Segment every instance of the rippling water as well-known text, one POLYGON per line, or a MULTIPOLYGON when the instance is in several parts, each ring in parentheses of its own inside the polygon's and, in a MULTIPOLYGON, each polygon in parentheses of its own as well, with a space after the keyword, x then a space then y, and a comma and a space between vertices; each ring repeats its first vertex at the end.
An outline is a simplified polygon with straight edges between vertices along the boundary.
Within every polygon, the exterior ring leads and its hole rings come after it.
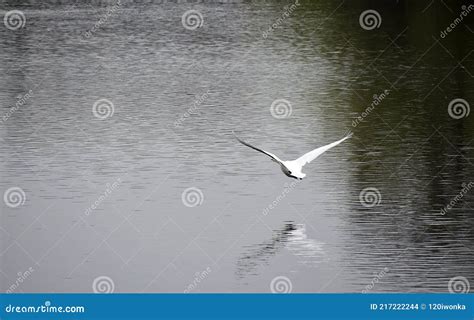
POLYGON ((374 3, 312 2, 250 1, 172 2, 160 5, 121 1, 119 5, 50 4, 15 6, 6 2, 1 15, 14 8, 23 11, 26 22, 18 31, 0 27, 0 105, 3 116, 0 127, 0 185, 3 193, 16 192, 19 198, 5 199, 1 207, 1 289, 8 290, 16 283, 15 292, 91 292, 95 278, 106 276, 109 291, 131 292, 269 292, 273 278, 285 276, 293 292, 448 292, 448 280, 461 276, 473 282, 474 218, 474 187, 473 114, 456 119, 447 112, 450 101, 461 97, 473 106, 474 44, 472 17, 442 39, 440 34, 462 9, 451 2, 452 16, 442 4, 396 2, 374 3), (316 147, 337 140, 350 129, 355 136, 305 167, 306 179, 296 183, 264 156, 235 142, 232 133, 285 159, 293 159, 316 147), (380 27, 365 31, 359 24, 359 14, 369 8, 381 13, 380 27), (189 9, 200 11, 203 26, 192 31, 183 27, 182 16, 189 9), (282 113, 272 117, 271 105, 277 98, 289 101, 282 113), (92 108, 100 98, 105 104, 92 108), (441 212, 451 202, 453 208, 441 212))

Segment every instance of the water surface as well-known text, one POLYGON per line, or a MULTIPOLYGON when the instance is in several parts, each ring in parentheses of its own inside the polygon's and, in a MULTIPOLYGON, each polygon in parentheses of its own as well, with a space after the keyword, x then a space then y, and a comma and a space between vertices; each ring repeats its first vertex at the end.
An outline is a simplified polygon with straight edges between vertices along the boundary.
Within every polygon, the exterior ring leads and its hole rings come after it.
POLYGON ((192 285, 191 292, 269 292, 272 279, 280 275, 289 278, 293 292, 447 292, 449 279, 460 275, 474 281, 473 190, 468 190, 445 215, 440 212, 474 179, 473 115, 454 120, 448 113, 449 102, 460 97, 473 105, 474 44, 472 16, 443 39, 440 34, 462 9, 455 3, 449 3, 451 13, 441 4, 392 2, 376 5, 371 2, 302 1, 287 17, 280 19, 294 2, 216 1, 193 3, 138 4, 124 0, 111 14, 106 4, 3 4, 1 13, 14 9, 22 10, 27 19, 24 27, 15 31, 0 27, 0 105, 3 116, 31 89, 32 95, 0 125, 0 184, 2 193, 15 186, 25 191, 26 203, 14 208, 1 204, 0 288, 6 292, 30 266, 34 270, 14 291, 19 292, 92 292, 94 279, 103 275, 112 279, 115 292, 182 292, 192 285), (304 168, 307 178, 296 184, 265 156, 235 142, 231 132, 288 160, 342 137, 350 129, 355 136, 304 168), (375 8, 382 17, 380 28, 365 30, 358 24, 361 11, 375 8), (191 31, 184 28, 180 17, 191 8, 203 14, 203 27, 191 31), (101 98, 113 102, 114 114, 102 120, 92 114, 93 104, 101 98), (270 106, 277 98, 291 102, 291 115, 280 119, 272 116, 270 106), (364 206, 358 196, 363 189, 377 190, 374 206, 364 206), (197 207, 183 205, 182 192, 197 187, 197 207), (354 122, 383 92, 388 94, 360 122, 354 122), (263 36, 277 22, 276 29, 263 36))

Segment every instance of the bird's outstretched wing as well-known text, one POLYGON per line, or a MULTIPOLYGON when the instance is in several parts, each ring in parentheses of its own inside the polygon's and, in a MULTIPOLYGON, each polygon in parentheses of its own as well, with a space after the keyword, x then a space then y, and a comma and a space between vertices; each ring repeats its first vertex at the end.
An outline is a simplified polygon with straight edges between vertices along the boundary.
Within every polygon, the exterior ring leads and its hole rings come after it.
POLYGON ((234 137, 241 143, 246 146, 251 148, 255 150, 265 154, 271 158, 272 160, 277 162, 280 163, 283 161, 280 159, 275 155, 271 153, 258 148, 242 140, 238 137, 237 137, 234 132, 234 137))
POLYGON ((295 161, 298 165, 303 166, 308 163, 309 163, 325 152, 339 144, 347 139, 349 139, 354 134, 350 133, 343 138, 339 140, 324 146, 318 148, 311 151, 307 153, 295 160, 295 161))

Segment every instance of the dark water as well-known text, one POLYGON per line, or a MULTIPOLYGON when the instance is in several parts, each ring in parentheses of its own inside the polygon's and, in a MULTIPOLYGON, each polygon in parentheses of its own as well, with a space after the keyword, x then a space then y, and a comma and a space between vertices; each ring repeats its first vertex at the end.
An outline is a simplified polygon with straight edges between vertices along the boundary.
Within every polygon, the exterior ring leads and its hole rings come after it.
POLYGON ((474 106, 474 11, 442 39, 440 35, 463 10, 459 2, 433 3, 348 1, 298 2, 217 1, 193 3, 137 4, 123 0, 118 4, 19 4, 2 3, 2 17, 11 9, 21 10, 27 19, 23 28, 13 30, 0 26, 0 105, 3 117, 0 127, 0 185, 3 194, 13 187, 21 188, 19 206, 13 207, 1 202, 0 251, 1 289, 19 292, 91 292, 102 276, 109 277, 107 285, 117 292, 268 292, 276 276, 287 277, 294 292, 448 292, 450 279, 460 276, 473 283, 474 219, 474 167, 474 114, 455 119, 448 112, 449 102, 460 97, 474 106), (297 184, 264 156, 235 142, 231 131, 284 159, 293 159, 352 130, 355 136, 304 168, 307 178, 297 184), (365 31, 359 23, 360 13, 371 8, 381 15, 380 27, 365 31), (202 27, 189 31, 182 26, 182 15, 193 8, 203 16, 202 27), (107 98, 113 105, 113 115, 101 120, 92 113, 95 101, 107 98), (272 116, 270 107, 277 98, 291 102, 291 115, 280 119, 272 116), (183 204, 182 193, 193 186, 188 204, 183 204), (368 204, 358 198, 362 190, 369 190, 368 204), (356 119, 377 100, 361 122, 356 119), (25 103, 11 111, 19 99, 25 103), (452 209, 440 211, 452 201, 452 209))

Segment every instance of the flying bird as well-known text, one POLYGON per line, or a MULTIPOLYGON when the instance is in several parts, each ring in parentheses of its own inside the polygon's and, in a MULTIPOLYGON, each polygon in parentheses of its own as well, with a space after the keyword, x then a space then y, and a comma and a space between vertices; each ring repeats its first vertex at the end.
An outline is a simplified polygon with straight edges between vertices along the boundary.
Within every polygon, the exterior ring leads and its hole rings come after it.
POLYGON ((315 149, 303 155, 295 160, 285 161, 282 160, 272 153, 266 151, 258 148, 242 140, 234 134, 235 138, 244 145, 262 153, 270 157, 272 161, 278 163, 283 173, 289 177, 301 180, 307 175, 302 172, 303 166, 311 162, 325 152, 341 143, 342 142, 350 138, 354 134, 350 133, 343 138, 339 140, 321 147, 315 149))

